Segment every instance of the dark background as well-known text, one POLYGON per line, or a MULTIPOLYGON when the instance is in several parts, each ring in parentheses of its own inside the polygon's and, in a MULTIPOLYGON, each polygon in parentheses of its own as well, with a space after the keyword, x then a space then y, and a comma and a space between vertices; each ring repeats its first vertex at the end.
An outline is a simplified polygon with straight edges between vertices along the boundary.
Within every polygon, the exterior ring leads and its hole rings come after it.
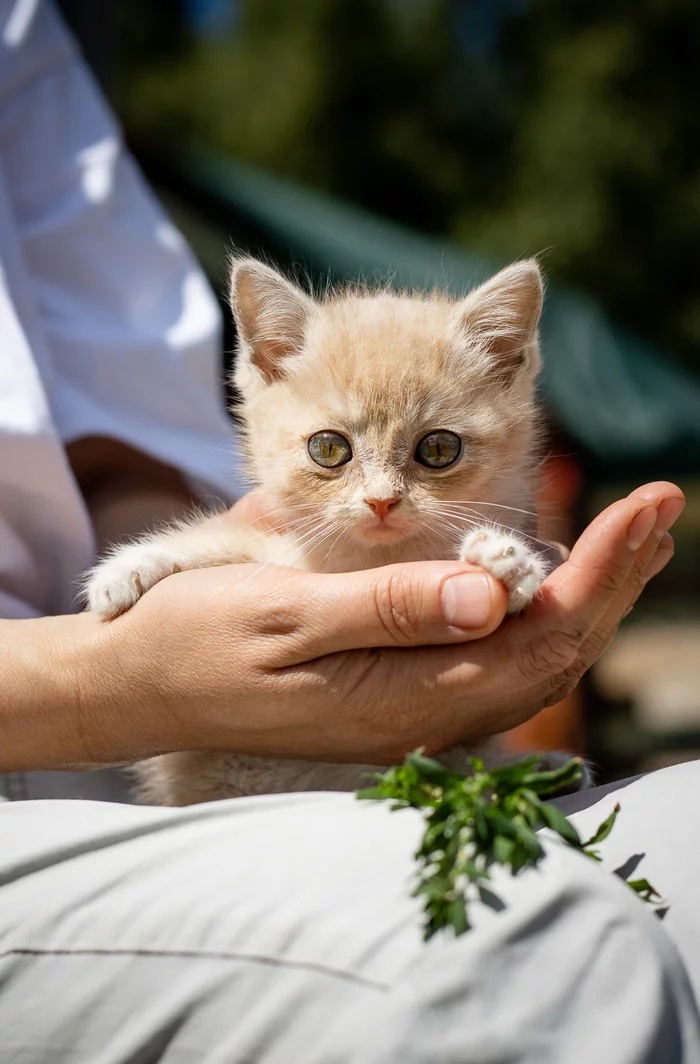
POLYGON ((692 0, 642 0, 634 5, 618 0, 386 0, 223 0, 123 2, 112 5, 113 45, 110 68, 112 96, 133 133, 179 138, 186 134, 235 157, 359 203, 428 232, 447 235, 503 260, 543 252, 551 277, 586 289, 620 320, 667 347, 673 356, 695 367, 700 336, 700 307, 697 281, 700 270, 700 6, 692 0))

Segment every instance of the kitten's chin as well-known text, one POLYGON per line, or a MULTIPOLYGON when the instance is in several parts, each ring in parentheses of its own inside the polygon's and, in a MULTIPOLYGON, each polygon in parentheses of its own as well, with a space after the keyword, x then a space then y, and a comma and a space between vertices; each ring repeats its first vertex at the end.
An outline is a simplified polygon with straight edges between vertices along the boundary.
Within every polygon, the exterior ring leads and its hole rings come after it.
POLYGON ((388 520, 382 521, 364 522, 353 529, 354 534, 359 543, 366 546, 386 546, 403 541, 412 535, 413 529, 410 523, 388 520))

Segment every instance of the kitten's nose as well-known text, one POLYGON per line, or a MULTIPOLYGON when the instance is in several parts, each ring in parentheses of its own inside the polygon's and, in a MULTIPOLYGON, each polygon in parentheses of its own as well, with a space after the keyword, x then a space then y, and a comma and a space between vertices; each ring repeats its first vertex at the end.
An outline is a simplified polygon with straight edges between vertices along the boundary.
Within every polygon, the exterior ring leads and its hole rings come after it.
POLYGON ((399 502, 399 498, 387 498, 383 499, 371 498, 366 498, 364 501, 373 511, 378 518, 383 521, 389 512, 389 510, 399 502))

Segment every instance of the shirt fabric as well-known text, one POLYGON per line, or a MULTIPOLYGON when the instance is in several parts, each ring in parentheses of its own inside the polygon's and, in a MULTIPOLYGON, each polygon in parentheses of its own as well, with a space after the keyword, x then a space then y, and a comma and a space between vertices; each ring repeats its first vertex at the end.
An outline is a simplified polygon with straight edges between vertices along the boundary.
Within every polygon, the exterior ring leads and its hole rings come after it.
MULTIPOLYGON (((157 204, 124 146, 121 134, 73 40, 52 6, 39 0, 0 0, 0 618, 26 618, 78 611, 78 579, 95 560, 95 542, 87 510, 67 460, 64 445, 87 436, 110 436, 178 469, 207 501, 230 501, 243 489, 232 426, 225 412, 221 374, 221 324, 218 305, 185 242, 157 204)), ((0 778, 0 795, 14 798, 75 796, 125 799, 127 791, 117 772, 95 773, 16 773, 0 778)))
POLYGON ((224 409, 221 381, 221 324, 217 303, 184 241, 156 203, 124 147, 119 130, 74 43, 51 6, 35 0, 0 0, 0 616, 16 618, 75 611, 77 580, 94 559, 95 546, 87 511, 66 459, 64 444, 90 435, 113 437, 177 468, 212 497, 231 498, 239 488, 232 429, 224 409))
POLYGON ((470 932, 457 938, 444 932, 423 943, 422 897, 414 897, 415 858, 426 823, 418 810, 390 811, 386 803, 357 802, 351 794, 311 793, 234 799, 175 809, 60 801, 0 803, 0 1064, 535 1064, 697 1064, 700 1059, 698 882, 700 849, 692 845, 692 827, 700 813, 700 763, 694 762, 577 795, 572 822, 586 839, 619 801, 623 810, 610 837, 601 846, 602 866, 541 833, 547 857, 537 868, 514 877, 501 867, 469 904, 470 932), (649 879, 668 901, 670 909, 660 922, 613 872, 621 866, 649 879))

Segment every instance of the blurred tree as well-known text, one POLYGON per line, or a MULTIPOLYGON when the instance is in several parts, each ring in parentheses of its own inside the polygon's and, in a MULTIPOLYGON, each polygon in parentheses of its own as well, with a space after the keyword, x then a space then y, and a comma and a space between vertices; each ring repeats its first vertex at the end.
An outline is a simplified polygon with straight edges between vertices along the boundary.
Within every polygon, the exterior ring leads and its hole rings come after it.
POLYGON ((427 4, 410 3, 402 14, 395 5, 369 0, 249 0, 242 4, 233 34, 191 39, 188 46, 145 65, 132 63, 129 42, 124 50, 127 72, 122 78, 122 102, 131 127, 173 135, 192 134, 237 157, 353 199, 424 228, 445 230, 468 171, 483 185, 481 169, 468 166, 460 140, 460 119, 456 84, 445 89, 444 67, 456 68, 456 53, 449 36, 448 0, 427 4))
POLYGON ((632 327, 696 360, 700 342, 700 122, 696 101, 700 91, 700 7, 695 0, 641 0, 632 7, 623 0, 334 0, 237 0, 229 29, 205 34, 185 33, 182 1, 157 0, 148 5, 122 0, 122 68, 118 94, 129 127, 139 133, 176 140, 188 135, 236 157, 350 199, 418 227, 459 238, 474 248, 507 258, 546 250, 545 263, 553 276, 585 288, 632 327))
POLYGON ((522 75, 515 121, 510 132, 513 166, 503 173, 497 209, 480 218, 468 206, 453 226, 461 237, 504 255, 549 248, 546 260, 554 273, 594 293, 606 307, 635 328, 676 349, 695 364, 700 340, 700 117, 695 101, 700 94, 700 6, 692 0, 644 0, 632 8, 622 0, 572 0, 562 5, 553 0, 535 0, 508 25, 503 46, 522 75))

